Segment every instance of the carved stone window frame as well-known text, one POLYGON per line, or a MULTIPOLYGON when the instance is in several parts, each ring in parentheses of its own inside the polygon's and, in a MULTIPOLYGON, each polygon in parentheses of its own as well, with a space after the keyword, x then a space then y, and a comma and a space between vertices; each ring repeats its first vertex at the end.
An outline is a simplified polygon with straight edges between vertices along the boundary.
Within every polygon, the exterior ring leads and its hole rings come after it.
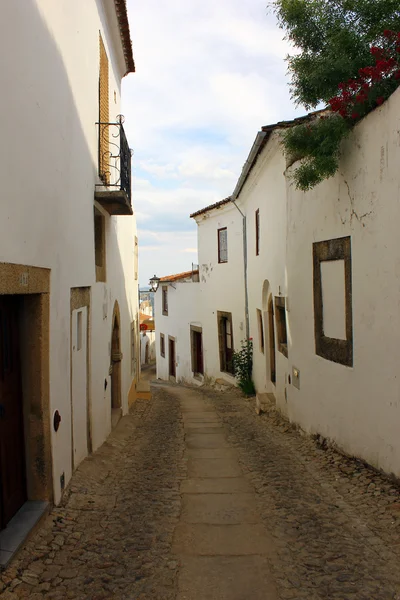
POLYGON ((313 279, 314 303, 315 348, 316 354, 326 359, 349 367, 353 367, 353 329, 352 306, 352 266, 351 243, 351 236, 339 238, 313 243, 313 279), (345 320, 346 338, 345 340, 328 337, 324 335, 323 310, 323 295, 322 284, 321 263, 327 261, 332 261, 334 260, 343 260, 345 273, 345 320))

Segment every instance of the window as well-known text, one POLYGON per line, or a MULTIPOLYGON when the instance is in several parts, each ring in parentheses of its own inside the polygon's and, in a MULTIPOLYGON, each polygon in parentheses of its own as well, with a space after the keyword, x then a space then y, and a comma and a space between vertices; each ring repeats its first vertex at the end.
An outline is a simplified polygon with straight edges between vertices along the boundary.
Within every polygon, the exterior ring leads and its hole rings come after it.
POLYGON ((262 313, 260 309, 257 309, 257 321, 258 325, 259 343, 260 352, 264 354, 264 335, 263 320, 262 313))
POLYGON ((220 263, 224 263, 228 262, 228 258, 227 237, 227 229, 226 227, 224 228, 218 229, 218 262, 220 263))
POLYGON ((168 316, 168 286, 163 286, 162 289, 162 313, 164 316, 168 316))
POLYGON ((197 326, 190 326, 191 340, 191 350, 192 370, 195 375, 200 375, 204 374, 203 355, 202 330, 202 328, 197 326))
POLYGON ((255 213, 255 232, 256 252, 257 257, 259 254, 260 228, 259 213, 259 209, 257 209, 255 213))
POLYGON ((109 123, 109 66, 108 59, 104 44, 101 35, 99 36, 100 56, 99 83, 99 171, 99 175, 104 184, 108 185, 110 181, 109 164, 109 128, 107 124, 109 123))
POLYGON ((352 273, 351 236, 313 243, 313 274, 314 296, 314 318, 315 348, 316 354, 328 360, 348 366, 353 366, 353 334, 352 311, 352 273))
POLYGON ((233 338, 232 315, 231 313, 218 311, 217 313, 220 357, 220 369, 221 371, 233 374, 234 373, 233 362, 233 338))
POLYGON ((131 324, 131 374, 135 376, 136 374, 136 330, 135 323, 134 320, 131 324))
POLYGON ((94 212, 94 232, 95 254, 96 281, 106 282, 106 251, 105 228, 105 218, 95 207, 94 212))
POLYGON ((160 333, 160 355, 165 358, 165 338, 164 334, 160 333))
POLYGON ((286 305, 285 298, 281 297, 275 297, 275 303, 276 319, 278 350, 286 357, 288 357, 287 336, 286 313, 286 305))
POLYGON ((82 348, 82 311, 78 311, 77 316, 77 341, 76 348, 79 352, 82 348))

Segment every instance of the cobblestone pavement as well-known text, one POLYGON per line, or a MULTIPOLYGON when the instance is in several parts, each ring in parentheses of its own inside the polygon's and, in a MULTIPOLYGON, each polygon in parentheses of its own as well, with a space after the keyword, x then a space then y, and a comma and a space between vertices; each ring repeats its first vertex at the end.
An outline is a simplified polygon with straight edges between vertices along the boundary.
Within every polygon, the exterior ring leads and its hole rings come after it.
MULTIPOLYGON (((209 408, 208 433, 227 441, 227 452, 233 452, 242 473, 222 473, 216 484, 227 486, 246 479, 250 489, 238 489, 241 500, 251 494, 256 506, 255 520, 248 519, 249 526, 259 521, 269 542, 266 572, 271 573, 277 592, 265 590, 265 595, 249 587, 247 592, 233 590, 230 595, 215 596, 220 600, 287 599, 303 600, 400 600, 400 493, 397 485, 357 461, 346 458, 299 433, 275 412, 256 416, 254 402, 243 399, 238 393, 154 386, 151 401, 137 401, 131 415, 124 418, 101 449, 84 461, 75 474, 60 507, 53 510, 6 571, 0 573, 0 600, 27 598, 31 600, 63 599, 96 600, 193 600, 214 598, 205 585, 219 576, 229 579, 235 567, 226 558, 214 569, 215 561, 203 556, 203 570, 197 579, 199 590, 186 595, 195 578, 189 578, 193 551, 201 553, 201 545, 189 547, 186 560, 179 544, 179 531, 206 513, 211 522, 217 512, 200 502, 196 480, 204 479, 201 485, 210 485, 209 474, 190 473, 190 452, 204 453, 218 468, 218 462, 208 450, 196 449, 196 416, 185 416, 183 399, 190 397, 209 408), (193 505, 187 505, 188 493, 193 493, 193 505)), ((237 506, 218 509, 219 519, 231 518, 247 509, 246 501, 238 512, 237 506)), ((257 557, 249 556, 246 576, 252 575, 257 557)))
POLYGON ((83 462, 75 474, 61 506, 54 509, 41 528, 33 536, 7 570, 0 575, 0 599, 7 600, 26 598, 33 600, 67 599, 96 600, 142 600, 146 599, 169 600, 175 598, 177 564, 170 552, 172 536, 180 514, 180 481, 184 477, 185 467, 182 461, 183 451, 183 434, 179 401, 172 394, 159 390, 151 401, 136 401, 132 415, 122 419, 105 444, 94 454, 83 462))

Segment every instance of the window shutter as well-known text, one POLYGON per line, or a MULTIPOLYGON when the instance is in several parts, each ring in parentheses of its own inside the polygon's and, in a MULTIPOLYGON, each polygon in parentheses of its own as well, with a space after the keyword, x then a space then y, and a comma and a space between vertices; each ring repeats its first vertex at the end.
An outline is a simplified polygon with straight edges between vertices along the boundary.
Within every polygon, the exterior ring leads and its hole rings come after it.
POLYGON ((110 183, 109 150, 109 126, 103 123, 109 123, 109 68, 108 59, 104 44, 101 35, 99 35, 100 55, 99 93, 99 174, 106 186, 110 183))
POLYGON ((220 229, 218 232, 219 238, 219 262, 227 262, 228 258, 227 237, 227 230, 225 227, 224 229, 220 229))

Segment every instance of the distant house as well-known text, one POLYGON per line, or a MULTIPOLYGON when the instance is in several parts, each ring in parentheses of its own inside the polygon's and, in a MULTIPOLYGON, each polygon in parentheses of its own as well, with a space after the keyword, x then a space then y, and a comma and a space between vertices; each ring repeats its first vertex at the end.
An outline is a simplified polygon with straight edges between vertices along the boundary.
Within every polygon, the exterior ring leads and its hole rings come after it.
POLYGON ((121 78, 135 70, 125 0, 86 0, 78 2, 31 0, 14 0, 5 4, 0 25, 3 60, 0 106, 3 117, 2 132, 5 142, 0 169, 3 186, 0 217, 0 410, 0 529, 5 528, 25 501, 58 502, 74 470, 85 457, 103 443, 115 423, 133 399, 140 366, 139 343, 136 223, 132 208, 131 153, 120 113, 121 78))
MULTIPOLYGON (((171 374, 169 337, 175 338, 176 376, 191 380, 195 377, 196 363, 193 359, 192 322, 202 333, 203 376, 231 378, 230 353, 248 335, 254 339, 253 376, 259 398, 268 395, 282 412, 308 432, 317 433, 331 440, 347 452, 363 459, 376 467, 400 476, 400 442, 397 425, 400 416, 396 350, 400 327, 400 313, 398 309, 400 246, 398 240, 400 147, 398 141, 400 94, 398 89, 388 100, 359 123, 343 146, 338 173, 307 193, 297 191, 291 183, 291 172, 299 165, 287 163, 279 139, 285 129, 310 119, 319 118, 317 114, 264 127, 258 133, 235 189, 230 198, 192 214, 198 224, 199 266, 199 284, 187 283, 167 286, 168 312, 157 331, 163 351, 159 373, 165 379, 171 374)), ((161 284, 156 296, 156 305, 161 311, 162 290, 161 284)))

